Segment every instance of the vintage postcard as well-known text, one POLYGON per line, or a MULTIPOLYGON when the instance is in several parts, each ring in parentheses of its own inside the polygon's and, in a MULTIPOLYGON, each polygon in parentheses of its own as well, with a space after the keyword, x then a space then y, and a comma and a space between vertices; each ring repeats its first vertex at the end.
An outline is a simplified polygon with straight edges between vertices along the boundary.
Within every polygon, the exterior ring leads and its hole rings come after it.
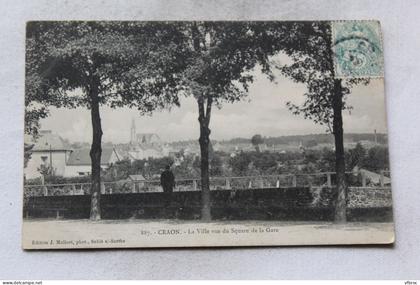
POLYGON ((60 249, 144 247, 183 247, 365 244, 389 244, 394 242, 394 232, 384 86, 384 68, 382 34, 379 21, 172 21, 167 22, 117 21, 36 21, 26 23, 26 57, 23 234, 23 249, 60 249))

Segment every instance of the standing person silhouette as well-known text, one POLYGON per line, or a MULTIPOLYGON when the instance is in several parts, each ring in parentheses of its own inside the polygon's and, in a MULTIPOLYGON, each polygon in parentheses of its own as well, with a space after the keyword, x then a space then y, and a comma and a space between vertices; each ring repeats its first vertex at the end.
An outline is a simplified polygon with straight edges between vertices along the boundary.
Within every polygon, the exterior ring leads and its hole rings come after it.
POLYGON ((172 201, 172 193, 175 186, 175 178, 173 173, 170 168, 170 165, 167 165, 161 175, 160 182, 161 180, 161 186, 162 186, 165 198, 165 211, 170 206, 172 201))

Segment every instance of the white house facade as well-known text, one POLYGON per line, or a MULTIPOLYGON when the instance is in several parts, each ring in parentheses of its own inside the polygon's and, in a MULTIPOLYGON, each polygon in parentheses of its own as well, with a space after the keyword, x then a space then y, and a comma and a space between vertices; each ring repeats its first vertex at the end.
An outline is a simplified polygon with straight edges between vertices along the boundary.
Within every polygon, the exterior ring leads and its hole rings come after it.
POLYGON ((64 176, 67 161, 72 151, 65 143, 61 137, 49 131, 40 131, 40 136, 36 141, 31 137, 25 137, 26 144, 34 146, 31 149, 31 154, 26 166, 24 169, 24 174, 26 179, 32 179, 42 177, 41 170, 43 168, 50 168, 55 175, 60 176, 64 176))
MULTIPOLYGON (((50 169, 55 176, 72 177, 90 175, 91 171, 91 159, 89 153, 91 149, 78 149, 74 150, 70 148, 60 136, 49 131, 40 131, 39 137, 35 140, 31 137, 25 137, 25 146, 28 146, 28 151, 30 152, 30 156, 24 169, 24 173, 25 179, 33 179, 43 177, 42 169, 50 169)), ((101 169, 105 170, 122 158, 114 148, 102 148, 101 169)))
MULTIPOLYGON (((80 149, 78 150, 74 150, 70 155, 66 165, 65 171, 63 177, 69 177, 86 176, 91 174, 91 159, 89 154, 90 150, 88 149, 80 149)), ((117 152, 114 148, 102 148, 101 165, 101 169, 104 170, 108 169, 111 165, 120 160, 120 157, 117 152)))

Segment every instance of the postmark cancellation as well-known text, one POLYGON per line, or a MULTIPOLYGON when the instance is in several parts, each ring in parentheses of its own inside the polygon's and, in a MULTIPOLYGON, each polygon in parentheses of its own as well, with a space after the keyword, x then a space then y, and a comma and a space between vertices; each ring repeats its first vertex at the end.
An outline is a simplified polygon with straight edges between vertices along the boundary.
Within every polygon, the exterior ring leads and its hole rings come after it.
POLYGON ((334 55, 334 67, 335 77, 340 78, 380 78, 384 76, 383 52, 380 21, 366 20, 364 21, 332 21, 332 47, 334 55))

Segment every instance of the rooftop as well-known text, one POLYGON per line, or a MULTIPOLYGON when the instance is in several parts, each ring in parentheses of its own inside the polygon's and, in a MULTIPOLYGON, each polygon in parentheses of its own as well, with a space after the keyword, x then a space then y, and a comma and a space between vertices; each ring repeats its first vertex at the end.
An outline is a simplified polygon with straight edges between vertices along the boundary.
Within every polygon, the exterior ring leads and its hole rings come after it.
POLYGON ((129 178, 134 181, 141 181, 145 180, 144 176, 140 174, 137 174, 133 175, 129 175, 129 178))
POLYGON ((42 130, 39 132, 39 136, 36 140, 31 136, 29 136, 25 137, 25 141, 26 140, 28 144, 32 144, 34 145, 32 149, 32 151, 49 151, 66 150, 70 150, 70 148, 60 136, 56 134, 52 133, 52 131, 48 130, 42 130))
POLYGON ((136 136, 137 141, 141 142, 142 143, 150 143, 154 137, 157 141, 160 141, 160 137, 157 134, 153 133, 138 133, 136 136))
MULTIPOLYGON (((79 149, 75 150, 71 153, 67 162, 67 165, 91 165, 90 150, 91 149, 79 149)), ((101 161, 101 165, 107 165, 110 160, 111 156, 115 149, 111 148, 103 148, 102 150, 101 161)))

